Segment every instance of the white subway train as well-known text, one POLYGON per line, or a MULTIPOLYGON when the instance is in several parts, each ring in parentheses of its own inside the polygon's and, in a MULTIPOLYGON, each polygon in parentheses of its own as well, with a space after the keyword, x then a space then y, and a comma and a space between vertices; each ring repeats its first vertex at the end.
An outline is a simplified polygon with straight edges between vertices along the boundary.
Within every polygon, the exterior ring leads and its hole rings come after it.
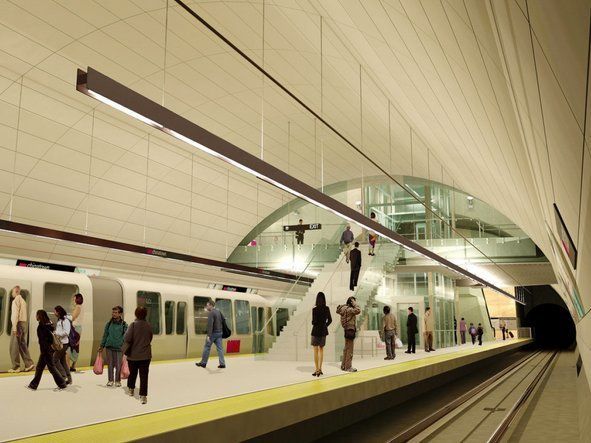
POLYGON ((124 310, 124 318, 129 324, 133 321, 135 308, 140 305, 147 307, 149 321, 154 332, 152 346, 153 360, 192 358, 201 354, 205 338, 207 314, 204 308, 207 300, 212 298, 227 320, 233 335, 224 343, 229 351, 243 354, 266 351, 273 340, 273 336, 281 331, 294 307, 289 300, 275 312, 276 303, 255 294, 227 291, 121 278, 91 277, 82 274, 11 266, 0 266, 0 371, 4 372, 11 367, 9 350, 11 330, 11 289, 17 285, 21 287, 21 293, 27 302, 29 324, 28 339, 31 356, 36 362, 39 352, 36 334, 35 312, 40 309, 46 310, 54 322, 53 310, 56 305, 62 305, 69 314, 73 307, 73 294, 80 292, 84 297, 80 351, 78 366, 90 365, 94 362, 106 321, 110 320, 112 307, 120 305, 124 310), (255 334, 264 328, 264 333, 255 334))

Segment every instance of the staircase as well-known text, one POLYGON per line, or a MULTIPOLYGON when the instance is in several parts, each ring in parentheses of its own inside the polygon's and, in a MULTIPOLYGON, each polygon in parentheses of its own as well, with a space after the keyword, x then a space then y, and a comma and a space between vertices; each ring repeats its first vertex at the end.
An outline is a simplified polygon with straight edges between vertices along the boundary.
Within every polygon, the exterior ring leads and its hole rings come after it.
POLYGON ((349 296, 354 295, 359 305, 363 307, 367 306, 371 297, 375 295, 382 282, 384 265, 395 261, 394 249, 390 254, 390 245, 386 248, 376 248, 376 256, 367 256, 367 245, 362 245, 360 249, 362 253, 362 266, 359 278, 359 284, 354 293, 349 288, 350 266, 342 256, 334 263, 326 265, 307 292, 292 316, 271 348, 267 356, 267 360, 296 361, 310 359, 312 350, 310 343, 311 337, 311 322, 312 310, 315 305, 316 296, 319 291, 324 292, 333 320, 332 324, 328 327, 329 333, 324 350, 324 361, 339 361, 341 350, 341 340, 336 336, 343 333, 340 324, 340 317, 336 312, 336 306, 344 304, 349 296))

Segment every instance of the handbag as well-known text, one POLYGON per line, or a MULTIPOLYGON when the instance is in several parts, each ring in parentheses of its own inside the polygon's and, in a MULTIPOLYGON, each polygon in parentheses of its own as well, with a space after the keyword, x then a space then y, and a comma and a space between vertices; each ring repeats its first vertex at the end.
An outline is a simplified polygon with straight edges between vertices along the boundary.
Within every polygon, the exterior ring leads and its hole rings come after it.
POLYGON ((395 342, 395 348, 399 348, 399 349, 403 347, 403 344, 401 340, 399 339, 401 338, 396 337, 395 342))
POLYGON ((128 361, 126 356, 124 355, 122 358, 122 362, 120 371, 121 377, 121 379, 126 379, 130 376, 130 371, 128 361))
POLYGON ((232 331, 230 329, 227 325, 225 317, 221 313, 222 321, 222 338, 225 339, 226 339, 232 335, 232 331))
POLYGON ((102 375, 103 373, 104 362, 103 361, 102 352, 99 352, 96 359, 94 364, 93 369, 94 374, 98 375, 102 375))
POLYGON ((63 345, 60 338, 54 333, 56 332, 52 332, 52 341, 51 348, 55 351, 60 351, 63 349, 63 345))
POLYGON ((350 329, 345 329, 344 334, 345 339, 355 339, 356 335, 356 329, 352 329, 348 328, 350 329))

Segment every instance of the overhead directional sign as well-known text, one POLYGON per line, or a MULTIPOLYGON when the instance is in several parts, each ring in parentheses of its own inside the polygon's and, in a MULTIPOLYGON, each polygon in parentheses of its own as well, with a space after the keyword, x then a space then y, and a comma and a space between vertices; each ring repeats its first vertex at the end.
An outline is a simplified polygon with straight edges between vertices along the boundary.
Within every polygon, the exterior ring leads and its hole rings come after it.
POLYGON ((319 223, 313 223, 311 224, 306 224, 298 225, 300 224, 292 225, 284 225, 282 230, 286 232, 289 231, 312 230, 318 230, 322 228, 322 225, 319 223))

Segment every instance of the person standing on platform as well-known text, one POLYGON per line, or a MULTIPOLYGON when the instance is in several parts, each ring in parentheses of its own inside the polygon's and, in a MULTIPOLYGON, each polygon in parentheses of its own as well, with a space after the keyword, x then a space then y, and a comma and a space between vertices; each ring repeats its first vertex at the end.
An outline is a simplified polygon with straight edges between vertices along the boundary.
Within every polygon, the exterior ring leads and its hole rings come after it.
POLYGON ((295 233, 296 241, 297 245, 303 245, 304 243, 304 237, 305 229, 303 225, 303 220, 299 218, 299 223, 295 233))
POLYGON ((434 321, 430 307, 427 307, 425 311, 424 318, 424 331, 425 351, 427 352, 436 351, 433 347, 433 341, 434 321))
POLYGON ((330 310, 326 304, 325 294, 322 292, 318 292, 315 305, 312 311, 312 333, 311 344, 314 349, 314 354, 315 372, 311 375, 318 377, 323 374, 322 370, 323 356, 323 351, 328 333, 328 327, 332 322, 330 310))
POLYGON ((416 350, 416 338, 415 336, 418 332, 418 320, 416 316, 413 311, 415 310, 410 306, 408 309, 408 314, 406 328, 407 326, 408 345, 408 349, 404 352, 408 354, 412 353, 414 354, 416 350))
POLYGON ((457 320, 454 316, 454 342, 457 347, 457 320))
POLYGON ((503 341, 504 340, 506 340, 506 321, 503 319, 501 319, 500 322, 500 328, 502 332, 503 341))
POLYGON ((466 331, 467 329, 465 319, 462 317, 460 321, 459 329, 460 331, 461 344, 465 344, 466 342, 466 331))
POLYGON ((475 327, 472 322, 471 324, 470 322, 470 326, 468 331, 471 337, 473 346, 475 344, 476 336, 477 332, 475 327))
POLYGON ((146 307, 136 307, 135 314, 136 319, 128 328, 124 338, 124 342, 122 348, 122 353, 127 356, 130 372, 127 382, 127 394, 134 397, 136 380, 139 372, 140 384, 139 396, 141 404, 147 404, 149 366, 152 358, 151 347, 151 343, 153 336, 151 325, 146 321, 147 313, 146 307))
POLYGON ((212 344, 215 344, 218 353, 219 363, 218 368, 222 369, 226 367, 224 357, 222 335, 223 335, 222 320, 222 313, 217 309, 215 309, 215 302, 210 299, 206 304, 206 309, 208 313, 207 334, 201 360, 201 361, 195 365, 205 368, 207 364, 212 344))
POLYGON ((53 355, 55 351, 52 346, 54 342, 54 338, 53 334, 54 328, 45 310, 38 310, 36 314, 36 318, 38 322, 37 333, 40 349, 40 354, 36 368, 35 375, 32 381, 26 387, 32 390, 37 390, 46 365, 53 378, 57 386, 56 391, 60 391, 66 388, 67 384, 55 365, 53 355))
POLYGON ((120 305, 112 308, 112 318, 106 323, 100 346, 98 350, 99 354, 105 348, 107 352, 108 380, 107 387, 121 387, 121 370, 123 354, 121 350, 128 327, 127 323, 122 319, 123 309, 120 305))
POLYGON ((349 372, 355 372, 358 370, 352 367, 352 362, 354 347, 354 341, 356 334, 356 322, 355 317, 361 313, 361 310, 356 301, 355 297, 349 297, 345 305, 339 305, 336 311, 341 317, 341 324, 344 330, 345 342, 341 366, 341 370, 349 372))
MULTIPOLYGON (((368 236, 369 246, 369 251, 368 255, 373 256, 375 256, 374 249, 375 251, 375 246, 377 239, 377 234, 373 232, 369 232, 368 236)), ((370 217, 372 221, 376 221, 376 214, 373 212, 371 212, 370 217)))
MULTIPOLYGON (((71 315, 72 317, 72 324, 75 330, 81 338, 82 324, 84 317, 83 305, 84 299, 82 294, 78 293, 74 295, 74 308, 71 315)), ((80 339, 77 343, 71 343, 70 350, 70 372, 76 372, 76 368, 75 368, 79 353, 80 339)))
POLYGON ((27 344, 27 327, 28 323, 27 312, 27 304, 21 294, 21 290, 20 286, 15 286, 11 292, 12 301, 11 308, 11 327, 10 354, 12 366, 7 372, 14 373, 21 372, 20 365, 20 360, 22 356, 25 372, 32 371, 35 367, 34 363, 30 356, 27 344))
POLYGON ((383 311, 384 315, 382 319, 382 329, 384 332, 384 339, 386 346, 386 355, 385 360, 393 360, 395 357, 395 347, 397 331, 397 324, 395 316, 391 312, 391 308, 388 306, 384 306, 383 311))
POLYGON ((350 290, 353 292, 358 283, 358 279, 361 267, 361 263, 362 259, 360 250, 358 248, 360 243, 356 242, 354 243, 355 248, 350 251, 350 264, 351 268, 350 277, 350 290))
POLYGON ((67 318, 67 314, 65 310, 62 306, 58 305, 54 309, 56 320, 55 334, 60 340, 62 344, 62 349, 54 352, 54 364, 62 376, 66 381, 68 385, 72 383, 72 377, 66 359, 67 352, 69 345, 69 338, 72 325, 71 320, 67 318))
POLYGON ((484 333, 482 325, 480 323, 478 324, 477 333, 479 344, 480 347, 482 345, 482 341, 483 333, 484 333))
POLYGON ((351 246, 354 239, 354 235, 351 230, 351 226, 348 224, 343 232, 341 236, 340 243, 346 258, 346 262, 349 263, 350 257, 351 246))

